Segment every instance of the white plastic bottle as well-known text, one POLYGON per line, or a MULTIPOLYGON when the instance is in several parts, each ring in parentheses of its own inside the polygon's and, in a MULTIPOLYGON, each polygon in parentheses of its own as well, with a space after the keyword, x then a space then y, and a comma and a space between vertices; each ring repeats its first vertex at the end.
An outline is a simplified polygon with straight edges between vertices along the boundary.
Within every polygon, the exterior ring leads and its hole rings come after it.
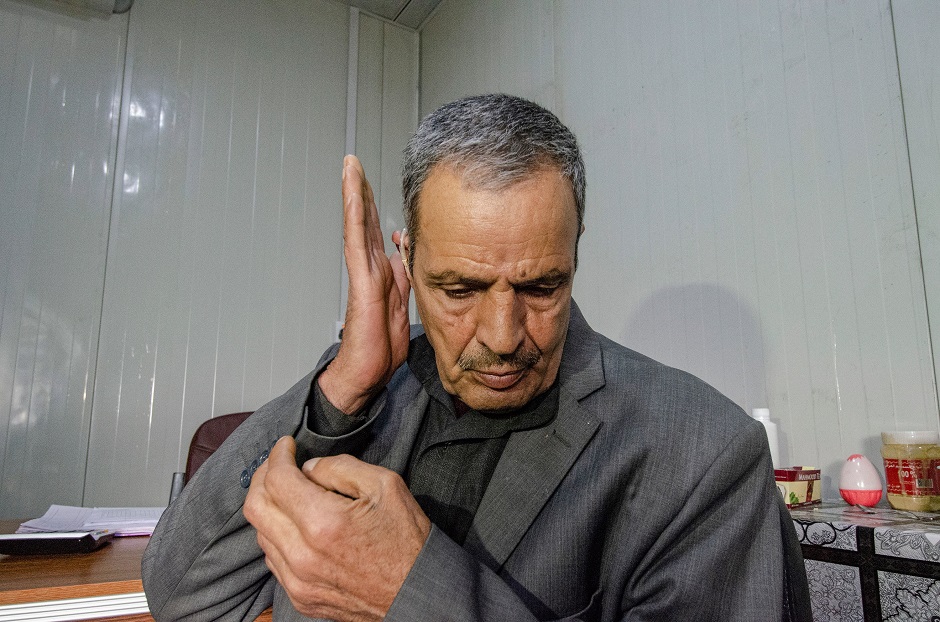
POLYGON ((754 408, 751 416, 764 426, 769 443, 773 466, 777 468, 781 466, 779 462, 779 447, 777 431, 777 427, 775 423, 771 421, 768 408, 754 408))

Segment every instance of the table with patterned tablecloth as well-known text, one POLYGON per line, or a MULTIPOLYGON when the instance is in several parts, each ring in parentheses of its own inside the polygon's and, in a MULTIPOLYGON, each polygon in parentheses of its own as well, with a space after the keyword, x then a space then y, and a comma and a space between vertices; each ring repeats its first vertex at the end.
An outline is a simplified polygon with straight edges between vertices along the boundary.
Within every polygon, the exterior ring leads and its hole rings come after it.
POLYGON ((940 622, 940 514, 903 512, 885 508, 864 510, 841 503, 825 503, 821 505, 791 509, 791 516, 802 546, 810 588, 815 622, 914 622, 940 622))

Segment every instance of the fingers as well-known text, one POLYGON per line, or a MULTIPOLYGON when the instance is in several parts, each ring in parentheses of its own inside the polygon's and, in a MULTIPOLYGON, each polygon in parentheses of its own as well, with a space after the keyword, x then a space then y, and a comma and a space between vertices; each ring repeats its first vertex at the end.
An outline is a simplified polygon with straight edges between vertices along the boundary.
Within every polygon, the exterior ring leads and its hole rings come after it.
POLYGON ((381 619, 387 612, 426 540, 432 526, 398 475, 389 470, 369 464, 347 455, 309 460, 300 471, 295 464, 295 444, 292 438, 283 438, 272 448, 268 460, 255 472, 244 513, 257 528, 257 542, 265 554, 265 562, 298 611, 309 617, 344 620, 381 619))
POLYGON ((282 437, 271 450, 268 458, 257 470, 252 479, 243 509, 246 519, 263 535, 275 542, 282 542, 287 538, 298 534, 306 504, 318 502, 316 497, 329 494, 321 487, 314 484, 297 468, 295 458, 295 440, 290 437, 282 437))
POLYGON ((316 518, 318 511, 335 512, 349 501, 312 482, 295 465, 295 440, 290 437, 282 437, 272 449, 267 460, 255 471, 243 509, 245 517, 256 528, 258 545, 264 553, 267 566, 283 584, 292 574, 291 565, 296 562, 298 551, 303 550, 303 545, 317 529, 319 522, 316 518))
POLYGON ((391 486, 397 486, 401 479, 399 475, 385 468, 370 464, 348 455, 340 455, 323 458, 315 458, 307 461, 301 469, 308 480, 328 491, 332 491, 352 499, 380 497, 383 490, 391 486))
POLYGON ((282 465, 291 464, 296 466, 296 441, 290 436, 282 436, 275 444, 270 451, 267 460, 268 464, 282 465))
POLYGON ((362 266, 368 265, 368 237, 367 233, 368 220, 363 187, 364 174, 358 161, 354 156, 346 156, 344 161, 342 189, 344 213, 344 250, 348 264, 362 266))
MULTIPOLYGON (((291 436, 284 436, 279 439, 272 448, 266 461, 255 473, 255 478, 263 468, 262 479, 259 483, 259 487, 277 494, 298 484, 303 483, 303 477, 296 465, 296 442, 291 436)), ((252 485, 256 484, 253 476, 252 485)))
MULTIPOLYGON (((380 290, 373 290, 371 295, 355 286, 366 284, 360 280, 370 274, 377 274, 387 270, 390 263, 393 278, 400 298, 406 306, 410 289, 410 282, 400 254, 387 258, 377 209, 372 189, 366 177, 360 161, 353 155, 347 155, 344 159, 343 177, 344 223, 344 251, 349 269, 350 287, 370 300, 380 294, 380 290), (379 267, 378 263, 385 264, 384 268, 379 267)), ((391 237, 396 245, 402 241, 402 233, 395 231, 391 237)))
POLYGON ((381 390, 394 372, 404 361, 407 355, 409 335, 408 301, 411 285, 400 256, 387 257, 373 194, 358 158, 350 155, 344 159, 343 178, 344 222, 344 249, 349 280, 344 337, 336 357, 319 378, 319 385, 331 403, 345 413, 356 412, 381 390))
MULTIPOLYGON (((296 440, 288 435, 279 439, 270 451, 268 459, 256 472, 249 489, 249 496, 253 490, 266 503, 277 507, 278 512, 272 516, 283 514, 289 519, 302 519, 307 504, 321 502, 320 497, 330 496, 322 486, 311 486, 312 481, 303 474, 296 464, 296 440)), ((262 515, 257 517, 260 522, 268 518, 262 515)), ((251 505, 247 498, 246 505, 251 505)))
POLYGON ((260 530, 272 530, 284 528, 287 524, 285 499, 281 498, 277 490, 284 487, 282 480, 292 480, 290 468, 299 473, 294 458, 295 444, 292 438, 282 437, 270 451, 268 459, 257 469, 252 478, 244 505, 243 512, 247 520, 260 530))
POLYGON ((344 223, 344 236, 351 245, 347 250, 347 262, 349 250, 353 250, 361 260, 369 261, 371 257, 370 253, 380 249, 384 257, 384 245, 376 206, 372 189, 365 175, 364 169, 356 156, 348 155, 344 158, 343 179, 344 223))

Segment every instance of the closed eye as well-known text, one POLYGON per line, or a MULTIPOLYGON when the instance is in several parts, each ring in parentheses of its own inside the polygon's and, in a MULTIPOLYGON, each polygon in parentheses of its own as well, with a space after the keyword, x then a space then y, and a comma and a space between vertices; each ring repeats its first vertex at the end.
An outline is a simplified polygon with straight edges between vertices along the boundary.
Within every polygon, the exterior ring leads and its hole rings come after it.
POLYGON ((467 288, 461 287, 459 288, 444 288, 443 290, 446 296, 452 299, 464 299, 469 297, 473 295, 477 290, 473 288, 467 288))
POLYGON ((532 286, 528 287, 520 288, 520 293, 537 298, 547 298, 553 296, 558 289, 558 286, 532 286))

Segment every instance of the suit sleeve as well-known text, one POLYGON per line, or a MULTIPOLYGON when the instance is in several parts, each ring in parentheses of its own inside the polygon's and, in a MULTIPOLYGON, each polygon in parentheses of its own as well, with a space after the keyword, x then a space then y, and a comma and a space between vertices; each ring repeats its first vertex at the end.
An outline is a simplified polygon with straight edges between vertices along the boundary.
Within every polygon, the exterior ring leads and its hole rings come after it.
POLYGON ((251 476, 280 436, 291 435, 296 437, 298 465, 310 457, 336 454, 354 450, 383 404, 378 400, 360 428, 340 437, 324 437, 311 432, 304 424, 304 413, 315 371, 302 380, 285 394, 262 407, 244 422, 200 468, 175 501, 164 513, 151 538, 142 561, 142 578, 150 610, 155 620, 251 620, 272 605, 276 580, 266 566, 263 553, 257 543, 255 529, 244 517, 242 510, 251 476))
POLYGON ((776 490, 766 437, 761 426, 747 420, 748 425, 737 431, 702 474, 698 484, 688 492, 683 506, 659 536, 625 586, 622 604, 626 621, 645 621, 682 619, 691 611, 695 618, 745 622, 755 620, 781 620, 784 582, 784 536, 781 532, 781 512, 786 512, 776 490))

